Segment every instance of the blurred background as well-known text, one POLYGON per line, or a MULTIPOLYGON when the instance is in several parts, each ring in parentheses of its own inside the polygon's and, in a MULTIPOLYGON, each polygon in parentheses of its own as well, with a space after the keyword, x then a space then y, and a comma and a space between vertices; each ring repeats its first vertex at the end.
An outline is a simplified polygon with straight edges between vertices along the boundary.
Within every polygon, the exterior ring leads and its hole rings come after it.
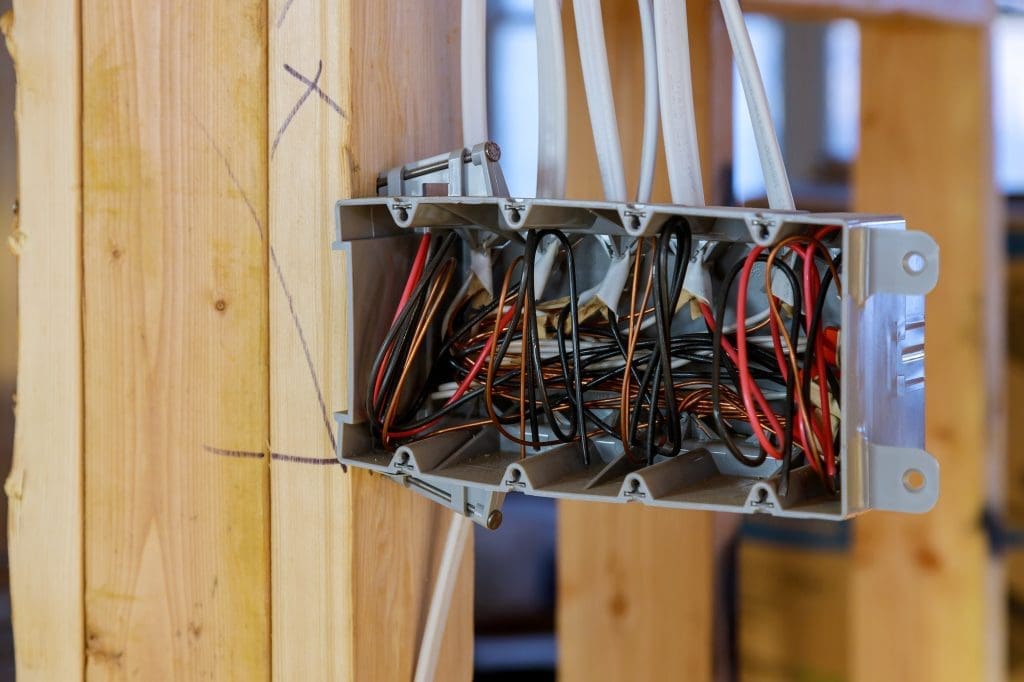
MULTIPOLYGON (((848 677, 842 625, 847 606, 845 560, 856 524, 821 524, 745 518, 719 578, 728 614, 718 657, 731 662, 731 673, 741 679, 843 680, 848 677), (796 641, 832 631, 819 648, 774 647, 780 637, 763 637, 765 631, 782 632, 781 639, 796 641)), ((822 211, 849 210, 849 171, 858 151, 860 102, 860 38, 856 20, 809 22, 748 13, 746 19, 759 62, 799 209, 822 211)), ((478 680, 555 679, 556 654, 555 619, 556 506, 551 500, 511 496, 503 527, 495 533, 476 531, 476 667, 478 680)), ((999 187, 1006 202, 1008 269, 1008 338, 1011 424, 1015 402, 1024 404, 1024 13, 1004 7, 993 27, 993 111, 995 119, 994 159, 999 187)), ((512 195, 531 195, 535 186, 537 120, 523 112, 536 111, 536 84, 521 75, 536 70, 533 0, 489 0, 489 110, 491 135, 503 149, 502 164, 512 195)), ((1024 448, 1010 440, 1007 527, 992 528, 992 551, 1006 551, 1009 561, 1009 668, 1013 679, 1024 680, 1024 495, 1014 491, 1014 483, 1024 483, 1024 448)), ((733 164, 726 182, 730 204, 766 207, 763 178, 737 73, 733 75, 733 164)))
MULTIPOLYGON (((843 554, 848 548, 854 526, 745 520, 728 557, 729 567, 719 575, 728 613, 726 634, 720 642, 740 678, 842 680, 847 676, 840 625, 846 598, 843 554), (833 645, 792 651, 760 645, 758 629, 782 628, 793 640, 831 628, 833 645), (756 563, 757 572, 742 570, 756 563)), ((747 17, 800 208, 815 210, 846 210, 849 168, 858 151, 859 89, 859 35, 856 21, 797 22, 755 15, 747 17)), ((476 532, 476 676, 478 680, 554 680, 557 657, 555 634, 556 506, 548 499, 511 496, 506 503, 505 523, 498 532, 476 532)), ((993 64, 994 70, 995 160, 998 182, 1007 204, 1008 302, 1010 406, 1024 399, 1024 14, 1004 12, 994 24, 993 64)), ((523 113, 536 111, 536 83, 521 75, 536 71, 532 0, 489 0, 490 131, 503 150, 502 164, 513 195, 531 195, 534 187, 536 119, 523 113)), ((1024 448, 1014 443, 1009 454, 1009 527, 992 529, 992 550, 1008 552, 1010 571, 1008 664, 1014 679, 1024 680, 1024 495, 1014 493, 1015 484, 1024 483, 1024 448)), ((10 468, 16 369, 16 261, 7 248, 0 249, 0 475, 10 468)), ((746 109, 734 75, 733 166, 727 183, 733 204, 763 205, 763 185, 746 109)), ((16 195, 13 67, 6 50, 0 50, 0 213, 13 222, 16 195)), ((0 679, 14 679, 7 581, 6 533, 0 533, 0 679)), ((10 8, 10 0, 0 0, 0 13, 10 8)), ((0 517, 6 528, 4 497, 0 517)))

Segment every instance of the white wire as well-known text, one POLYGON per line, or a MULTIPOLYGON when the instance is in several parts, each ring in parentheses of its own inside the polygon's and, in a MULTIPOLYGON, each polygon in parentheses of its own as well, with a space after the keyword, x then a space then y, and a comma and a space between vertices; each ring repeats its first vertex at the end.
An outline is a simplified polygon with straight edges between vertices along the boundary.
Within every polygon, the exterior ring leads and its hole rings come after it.
POLYGON ((445 628, 462 558, 471 527, 471 521, 460 513, 453 513, 430 604, 425 628, 415 669, 414 682, 433 682, 435 675, 445 628))
POLYGON ((561 198, 565 195, 567 156, 567 93, 564 42, 561 18, 561 0, 534 0, 534 6, 537 49, 538 81, 538 159, 536 196, 542 198, 561 198))
POLYGON ((685 0, 654 0, 653 4, 657 51, 657 71, 661 109, 661 120, 672 201, 677 204, 700 206, 705 204, 695 115, 686 6, 685 0))
POLYGON ((764 178, 769 206, 774 209, 793 210, 795 206, 782 154, 772 120, 763 82, 748 32, 738 0, 720 0, 721 6, 749 112, 764 178))
POLYGON ((620 142, 607 57, 600 0, 573 0, 578 42, 588 107, 605 197, 609 201, 627 202, 627 196, 620 142))
POLYGON ((650 201, 653 186, 659 131, 659 97, 658 48, 656 41, 655 20, 650 0, 638 0, 643 48, 644 95, 643 134, 641 153, 640 170, 637 193, 637 202, 646 203, 650 201))
POLYGON ((487 4, 486 0, 462 0, 461 11, 461 45, 460 58, 461 80, 461 100, 464 146, 472 146, 488 140, 487 110, 486 43, 486 34, 487 22, 486 18, 487 4))

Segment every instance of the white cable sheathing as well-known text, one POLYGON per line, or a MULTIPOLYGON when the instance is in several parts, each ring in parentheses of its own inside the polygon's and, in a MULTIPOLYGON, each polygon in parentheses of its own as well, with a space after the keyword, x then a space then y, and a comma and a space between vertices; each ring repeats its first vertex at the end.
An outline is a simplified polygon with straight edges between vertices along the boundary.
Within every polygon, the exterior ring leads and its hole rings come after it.
POLYGON ((646 203, 650 201, 653 185, 659 133, 659 93, 658 48, 656 44, 655 18, 650 0, 638 0, 643 51, 644 88, 643 136, 642 141, 640 170, 637 193, 637 202, 646 203))
POLYGON ((452 518, 428 611, 427 619, 415 669, 414 682, 433 682, 435 676, 446 624, 463 554, 471 528, 472 522, 461 514, 453 513, 452 518))
POLYGON ((612 91, 604 34, 600 0, 573 0, 581 64, 588 107, 606 201, 627 202, 627 194, 619 135, 612 91))
POLYGON ((773 124, 764 85, 738 0, 720 0, 725 22, 732 47, 752 125, 766 187, 766 192, 770 209, 793 210, 795 206, 781 150, 773 124))
POLYGON ((563 28, 561 20, 561 0, 535 0, 534 5, 537 47, 539 124, 538 131, 538 159, 536 196, 542 198, 563 198, 565 193, 567 160, 567 91, 563 28))
POLYGON ((686 6, 685 0, 653 0, 654 21, 656 26, 657 70, 661 110, 661 119, 672 203, 693 206, 705 206, 695 113, 686 6))
POLYGON ((487 0, 462 0, 461 9, 461 34, 460 57, 461 81, 461 100, 464 146, 470 147, 488 140, 487 110, 486 45, 487 17, 487 0))

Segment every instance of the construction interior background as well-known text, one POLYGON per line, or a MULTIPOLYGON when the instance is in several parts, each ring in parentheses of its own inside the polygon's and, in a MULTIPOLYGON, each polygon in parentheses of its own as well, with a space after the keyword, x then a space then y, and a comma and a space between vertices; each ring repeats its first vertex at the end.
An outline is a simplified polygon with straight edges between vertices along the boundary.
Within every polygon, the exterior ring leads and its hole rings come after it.
MULTIPOLYGON (((6 473, 0 607, 0 677, 24 679, 410 679, 447 518, 445 512, 381 479, 338 467, 324 414, 344 407, 344 365, 332 343, 341 336, 342 276, 329 251, 335 199, 370 194, 378 170, 459 146, 459 3, 455 0, 225 0, 218 2, 0 0, 9 54, 0 54, 0 207, 14 207, 0 267, 0 470, 6 473)), ((936 510, 918 518, 875 512, 848 523, 830 524, 511 498, 500 531, 478 531, 463 560, 437 679, 598 680, 1024 680, 1024 447, 1013 431, 1024 418, 1024 27, 1024 8, 982 0, 745 0, 745 8, 800 208, 898 213, 936 238, 943 252, 940 286, 928 299, 927 448, 942 462, 942 493, 936 510)), ((699 133, 709 204, 760 205, 764 190, 716 1, 688 1, 699 133)), ((491 126, 513 194, 533 188, 536 93, 532 1, 490 0, 488 24, 491 126)), ((642 96, 640 32, 635 2, 604 0, 606 35, 624 150, 638 155, 642 96)), ((571 6, 564 2, 570 96, 570 198, 595 198, 600 187, 582 87, 571 6)), ((668 200, 660 167, 654 200, 668 200)))

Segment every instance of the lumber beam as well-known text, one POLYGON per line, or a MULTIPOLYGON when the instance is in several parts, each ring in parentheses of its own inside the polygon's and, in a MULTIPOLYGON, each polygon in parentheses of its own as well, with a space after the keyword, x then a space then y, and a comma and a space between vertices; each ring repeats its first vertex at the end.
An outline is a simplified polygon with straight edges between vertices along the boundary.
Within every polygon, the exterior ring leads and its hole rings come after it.
MULTIPOLYGON (((711 514, 632 506, 560 501, 559 506, 558 588, 557 620, 560 680, 671 679, 682 675, 691 680, 711 680, 714 666, 713 576, 715 535, 711 514)), ((688 2, 691 48, 705 190, 710 202, 721 196, 730 149, 730 88, 712 88, 713 82, 729 83, 731 65, 727 37, 711 2, 688 2)), ((639 161, 643 91, 639 20, 634 3, 604 4, 606 37, 629 187, 635 187, 639 161)), ((570 167, 568 197, 599 199, 601 187, 589 125, 574 125, 569 128, 570 167)), ((585 122, 588 118, 571 11, 564 17, 569 88, 569 120, 585 122)), ((653 201, 670 200, 661 152, 653 201)))
POLYGON ((866 19, 887 16, 897 16, 921 18, 947 22, 981 25, 989 23, 996 13, 995 3, 991 0, 745 0, 743 6, 745 11, 751 13, 764 13, 800 19, 831 19, 847 17, 866 19))
MULTIPOLYGON (((436 3, 426 12, 413 11, 402 1, 276 0, 269 7, 269 71, 270 407, 274 678, 281 679, 411 680, 436 569, 450 514, 414 493, 360 470, 343 473, 335 458, 333 412, 346 409, 345 261, 329 248, 334 236, 333 204, 337 199, 374 195, 377 172, 392 166, 457 148, 460 144, 458 45, 459 8, 455 0, 436 3)), ((469 540, 447 628, 437 679, 469 680, 472 672, 472 544, 469 540)))
POLYGON ((78 4, 48 0, 18 0, 0 21, 16 66, 19 206, 9 242, 18 258, 18 387, 13 465, 4 487, 7 495, 11 601, 16 653, 16 673, 19 680, 82 680, 84 656, 83 608, 82 429, 81 267, 80 80, 80 21, 78 4))
POLYGON ((981 518, 994 492, 990 481, 1003 477, 1004 302, 1003 264, 1005 248, 991 154, 990 39, 987 27, 941 25, 927 21, 887 19, 862 24, 862 78, 861 151, 854 172, 854 208, 860 211, 905 214, 910 227, 928 231, 940 244, 942 261, 938 288, 928 297, 926 445, 942 466, 941 496, 935 509, 926 515, 910 517, 874 511, 856 522, 849 598, 852 680, 938 680, 999 679, 1003 674, 1005 586, 999 580, 998 564, 990 555, 981 518))
POLYGON ((84 324, 86 674, 94 679, 267 679, 270 672, 270 630, 267 289, 266 7, 260 0, 202 3, 117 0, 82 4, 82 133, 84 324))

